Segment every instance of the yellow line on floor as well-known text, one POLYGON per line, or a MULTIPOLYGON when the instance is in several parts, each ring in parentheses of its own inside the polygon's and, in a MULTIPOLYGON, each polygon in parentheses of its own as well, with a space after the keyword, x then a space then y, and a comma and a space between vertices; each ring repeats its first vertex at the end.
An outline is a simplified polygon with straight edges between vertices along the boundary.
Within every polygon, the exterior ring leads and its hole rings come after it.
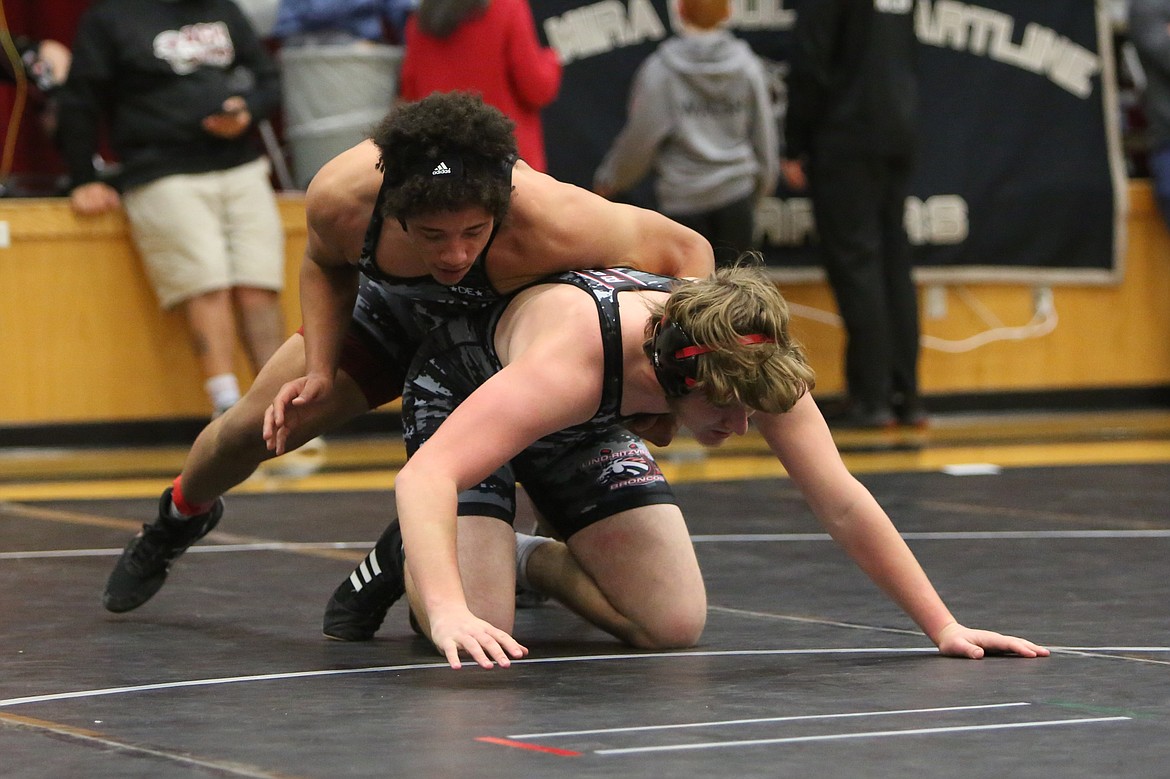
MULTIPOLYGON (((948 466, 983 462, 1004 467, 1170 463, 1170 441, 1111 441, 1081 443, 1005 445, 980 445, 872 452, 847 452, 842 456, 853 473, 936 471, 948 466)), ((673 457, 668 449, 657 452, 663 472, 674 483, 783 477, 786 473, 773 455, 724 455, 691 449, 673 457)), ((166 479, 107 479, 76 481, 67 480, 0 484, 0 501, 39 501, 157 497, 167 485, 166 479)), ((232 494, 370 491, 391 491, 397 470, 392 468, 301 474, 284 474, 262 471, 232 490, 232 494)))

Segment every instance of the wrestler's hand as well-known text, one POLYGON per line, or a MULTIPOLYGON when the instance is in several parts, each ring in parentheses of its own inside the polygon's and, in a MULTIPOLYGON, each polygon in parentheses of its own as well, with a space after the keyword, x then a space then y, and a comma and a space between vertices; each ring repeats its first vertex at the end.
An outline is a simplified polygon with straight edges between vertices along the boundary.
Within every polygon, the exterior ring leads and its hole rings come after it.
POLYGON ((670 444, 679 427, 678 419, 672 414, 639 414, 626 423, 627 429, 649 442, 657 446, 664 447, 670 444))
POLYGON ((431 640, 453 669, 461 669, 460 650, 464 651, 480 666, 486 669, 493 668, 497 662, 501 668, 509 668, 512 658, 519 659, 527 655, 529 651, 506 632, 475 616, 466 607, 442 614, 432 614, 430 622, 431 640))
POLYGON ((1050 650, 1021 638, 999 634, 991 631, 971 629, 953 621, 940 632, 937 643, 940 653, 949 656, 980 659, 988 652, 995 654, 1012 653, 1019 656, 1029 658, 1049 656, 1050 650))
POLYGON ((284 454, 287 450, 287 444, 290 436, 311 410, 312 405, 319 402, 332 392, 332 382, 327 378, 318 374, 311 374, 286 383, 280 389, 265 413, 263 435, 267 448, 278 455, 284 454))

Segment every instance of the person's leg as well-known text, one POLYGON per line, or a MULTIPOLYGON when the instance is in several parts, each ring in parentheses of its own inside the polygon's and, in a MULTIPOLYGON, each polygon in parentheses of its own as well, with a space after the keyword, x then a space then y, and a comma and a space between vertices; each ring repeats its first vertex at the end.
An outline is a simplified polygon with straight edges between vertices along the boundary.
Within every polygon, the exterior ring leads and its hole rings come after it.
POLYGON ((541 440, 514 460, 516 471, 538 511, 565 543, 546 541, 531 550, 522 575, 534 589, 557 599, 590 622, 630 645, 646 648, 682 647, 694 644, 702 633, 706 616, 706 598, 702 578, 685 523, 668 483, 644 442, 624 428, 614 425, 585 432, 567 432, 541 440))
POLYGON ((205 379, 234 372, 233 362, 236 334, 231 294, 226 288, 195 295, 179 304, 185 316, 193 350, 199 362, 205 379))
POLYGON ((883 232, 885 289, 890 320, 891 348, 891 376, 894 406, 900 422, 919 426, 926 423, 926 416, 918 394, 918 365, 920 346, 920 325, 917 292, 913 277, 913 255, 905 228, 905 204, 909 191, 912 167, 910 158, 895 157, 886 161, 886 178, 882 220, 883 232))
POLYGON ((238 312, 244 341, 254 372, 258 371, 281 344, 285 335, 279 292, 283 289, 285 273, 284 235, 278 207, 269 179, 270 165, 262 158, 220 173, 219 179, 223 217, 223 225, 234 303, 238 312))
POLYGON ((271 290, 252 287, 235 287, 232 291, 235 307, 238 312, 243 339, 254 372, 258 373, 282 344, 284 339, 284 319, 279 300, 279 293, 271 290))
POLYGON ((551 541, 535 548, 528 561, 526 575, 533 586, 556 599, 593 624, 632 646, 653 649, 688 647, 698 643, 706 622, 706 595, 702 576, 681 511, 674 504, 659 504, 628 510, 593 524, 572 535, 566 544, 551 541))
POLYGON ((229 289, 231 285, 228 254, 219 204, 216 174, 167 176, 131 190, 124 195, 123 201, 133 238, 161 305, 165 310, 181 306, 194 352, 200 364, 211 404, 218 415, 239 398, 239 390, 233 368, 236 332, 229 289))
POLYGON ((872 171, 873 161, 863 156, 820 155, 812 161, 810 184, 821 257, 844 324, 846 338, 845 369, 847 392, 859 418, 863 417, 878 426, 894 422, 889 406, 891 390, 891 341, 882 262, 881 195, 872 171))
MULTIPOLYGON (((203 505, 211 503, 254 473, 261 463, 275 455, 266 448, 262 435, 264 414, 281 386, 305 374, 304 338, 298 333, 291 336, 267 361, 242 399, 212 422, 200 433, 187 456, 180 475, 183 496, 190 504, 203 505)), ((289 441, 289 451, 369 410, 369 402, 360 385, 345 370, 339 370, 330 397, 309 407, 289 441)))
MULTIPOLYGON (((304 340, 298 333, 290 338, 265 366, 245 396, 205 427, 192 446, 180 474, 160 497, 158 517, 130 541, 108 578, 102 601, 108 610, 121 613, 141 606, 161 588, 174 561, 218 524, 223 513, 223 494, 249 477, 263 461, 273 456, 262 439, 264 413, 280 386, 304 374, 304 340)), ((339 371, 334 390, 327 399, 311 408, 289 442, 290 450, 369 409, 369 401, 358 383, 343 371, 339 371)))
POLYGON ((754 244, 754 215, 755 201, 754 196, 749 196, 716 209, 711 215, 711 233, 709 239, 716 253, 717 264, 731 266, 742 253, 752 249, 754 244))

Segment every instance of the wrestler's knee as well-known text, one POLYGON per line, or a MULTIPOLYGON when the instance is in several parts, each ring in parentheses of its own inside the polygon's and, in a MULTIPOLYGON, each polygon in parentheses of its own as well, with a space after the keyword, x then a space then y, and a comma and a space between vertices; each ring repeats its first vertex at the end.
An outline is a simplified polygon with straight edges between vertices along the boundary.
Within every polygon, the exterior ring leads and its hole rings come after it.
POLYGON ((699 641, 705 628, 706 618, 705 603, 696 603, 692 601, 678 604, 659 611, 641 625, 634 643, 640 648, 665 650, 694 647, 699 641))

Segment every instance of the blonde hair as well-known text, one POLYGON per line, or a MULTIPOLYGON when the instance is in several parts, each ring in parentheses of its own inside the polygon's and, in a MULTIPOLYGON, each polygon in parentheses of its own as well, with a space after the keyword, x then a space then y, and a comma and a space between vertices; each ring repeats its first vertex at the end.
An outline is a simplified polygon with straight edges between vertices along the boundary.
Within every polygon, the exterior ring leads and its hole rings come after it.
POLYGON ((785 413, 815 385, 815 374, 807 362, 801 347, 788 330, 790 316, 788 306, 777 286, 760 268, 746 263, 758 260, 758 255, 743 256, 736 265, 718 269, 710 278, 678 286, 657 312, 652 312, 651 323, 663 321, 676 323, 699 345, 713 349, 698 357, 698 367, 693 390, 702 393, 714 404, 724 406, 738 402, 749 408, 769 413, 785 413), (769 341, 744 344, 742 338, 756 335, 763 335, 769 341))
POLYGON ((679 8, 680 16, 695 27, 705 30, 716 28, 730 16, 729 0, 679 0, 679 8))

